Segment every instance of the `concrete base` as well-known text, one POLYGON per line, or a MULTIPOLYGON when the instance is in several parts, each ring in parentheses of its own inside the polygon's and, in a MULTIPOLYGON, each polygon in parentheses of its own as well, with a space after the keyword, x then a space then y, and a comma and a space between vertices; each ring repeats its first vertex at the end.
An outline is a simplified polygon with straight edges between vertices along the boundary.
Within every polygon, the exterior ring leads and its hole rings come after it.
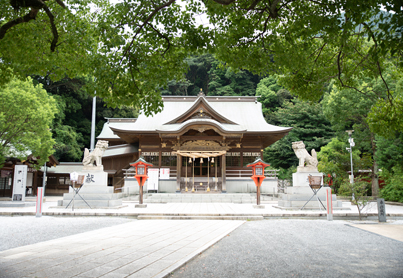
POLYGON ((258 209, 263 209, 266 207, 263 205, 253 205, 253 208, 258 209))
POLYGON ((0 207, 27 207, 36 206, 36 202, 28 202, 12 201, 9 201, 5 202, 0 202, 0 207))
MULTIPOLYGON (((309 186, 301 186, 299 187, 288 187, 285 189, 285 193, 279 195, 278 208, 297 208, 299 209, 303 207, 308 200, 312 197, 312 198, 310 202, 303 208, 305 209, 324 209, 316 197, 318 197, 326 208, 326 192, 324 186, 318 191, 316 196, 311 197, 315 194, 309 186)), ((342 207, 342 201, 338 201, 336 194, 332 194, 333 209, 337 209, 342 207)))
POLYGON ((113 187, 107 185, 107 180, 108 174, 102 171, 90 169, 79 173, 79 175, 85 175, 85 182, 77 195, 75 195, 74 191, 70 186, 68 193, 63 194, 62 206, 66 207, 70 202, 69 208, 73 206, 73 202, 70 203, 74 196, 74 208, 96 208, 115 207, 122 206, 122 193, 113 193, 113 187))
MULTIPOLYGON (((302 204, 301 206, 291 207, 286 207, 277 205, 273 205, 274 208, 276 208, 288 211, 301 211, 301 208, 304 205, 302 204)), ((302 211, 319 210, 320 210, 326 213, 326 209, 325 211, 321 205, 320 208, 318 202, 316 202, 316 206, 313 205, 313 206, 308 207, 308 205, 304 207, 304 208, 302 211)), ((333 207, 334 212, 335 211, 338 211, 351 210, 350 208, 344 207, 333 207)), ((325 205, 326 205, 323 201, 322 203, 325 205)), ((309 205, 311 203, 310 201, 309 205)))
MULTIPOLYGON (((326 208, 326 188, 322 187, 319 191, 318 190, 315 197, 314 192, 309 186, 308 176, 323 176, 323 174, 318 172, 298 172, 293 174, 293 187, 285 187, 285 193, 279 195, 279 199, 277 208, 289 210, 300 209, 303 207, 308 210, 326 210, 322 205, 323 204, 326 208), (318 200, 319 199, 323 203, 321 204, 318 200), (310 201, 307 203, 308 199, 310 201)), ((333 208, 336 210, 342 208, 342 202, 337 200, 336 194, 332 194, 333 208)), ((323 186, 323 179, 322 184, 323 186)))
POLYGON ((147 204, 137 204, 136 203, 135 208, 147 208, 147 204))

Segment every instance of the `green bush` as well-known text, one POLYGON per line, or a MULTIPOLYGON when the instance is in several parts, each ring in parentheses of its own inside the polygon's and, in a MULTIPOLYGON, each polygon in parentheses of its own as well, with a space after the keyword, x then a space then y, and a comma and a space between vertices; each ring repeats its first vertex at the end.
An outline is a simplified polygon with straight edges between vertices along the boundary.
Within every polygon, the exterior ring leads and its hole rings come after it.
POLYGON ((297 172, 297 168, 296 166, 292 166, 290 167, 285 169, 280 167, 280 171, 278 173, 278 178, 281 179, 285 179, 292 180, 292 174, 297 172))
POLYGON ((371 197, 368 197, 368 193, 370 186, 371 188, 371 183, 367 181, 364 177, 361 177, 354 179, 354 183, 352 185, 348 180, 344 180, 339 189, 339 195, 344 196, 349 196, 350 199, 352 204, 353 204, 357 207, 359 214, 359 218, 361 221, 362 217, 362 212, 363 208, 367 205, 368 202, 371 197), (354 198, 352 198, 352 195, 354 195, 354 198))
POLYGON ((393 172, 384 171, 381 175, 381 177, 385 179, 386 186, 381 190, 381 195, 385 200, 390 201, 400 202, 403 203, 403 170, 399 168, 399 170, 395 168, 393 172))
POLYGON ((361 177, 354 179, 354 184, 351 184, 349 180, 343 180, 338 191, 338 195, 341 196, 347 196, 351 197, 354 192, 354 195, 362 196, 366 196, 370 195, 368 194, 371 188, 371 183, 361 177))

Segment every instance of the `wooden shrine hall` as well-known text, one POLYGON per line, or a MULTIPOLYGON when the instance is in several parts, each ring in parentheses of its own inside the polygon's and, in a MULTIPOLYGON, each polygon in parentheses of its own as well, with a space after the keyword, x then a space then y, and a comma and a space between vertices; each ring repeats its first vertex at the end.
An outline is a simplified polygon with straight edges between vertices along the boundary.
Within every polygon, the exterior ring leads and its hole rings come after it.
POLYGON ((263 149, 285 136, 292 128, 275 126, 267 123, 262 115, 262 106, 255 96, 239 97, 226 97, 206 96, 201 91, 198 96, 162 96, 164 106, 162 111, 149 117, 141 113, 137 119, 108 119, 97 139, 109 141, 109 146, 103 156, 104 169, 109 173, 110 184, 118 188, 135 184, 130 175, 125 177, 131 162, 136 161, 141 155, 148 162, 153 164, 153 168, 168 170, 169 176, 160 176, 157 191, 162 192, 210 191, 233 192, 247 192, 249 184, 253 184, 251 178, 251 169, 245 166, 259 157, 263 158, 263 149))

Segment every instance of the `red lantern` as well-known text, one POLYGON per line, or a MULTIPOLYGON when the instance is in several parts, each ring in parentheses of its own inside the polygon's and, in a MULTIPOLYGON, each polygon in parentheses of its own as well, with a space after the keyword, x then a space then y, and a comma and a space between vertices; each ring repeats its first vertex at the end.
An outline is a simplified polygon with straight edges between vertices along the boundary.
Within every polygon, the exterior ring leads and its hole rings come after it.
POLYGON ((266 163, 259 158, 257 158, 254 162, 247 165, 247 167, 252 167, 252 175, 251 177, 254 181, 257 188, 257 205, 260 205, 260 187, 262 183, 263 180, 265 179, 264 170, 265 167, 270 166, 270 164, 266 163))
POLYGON ((143 157, 140 157, 136 162, 130 163, 130 165, 135 167, 136 171, 136 173, 135 177, 140 187, 139 202, 139 204, 143 204, 143 187, 145 182, 148 178, 147 173, 147 168, 153 166, 153 164, 146 162, 143 157))

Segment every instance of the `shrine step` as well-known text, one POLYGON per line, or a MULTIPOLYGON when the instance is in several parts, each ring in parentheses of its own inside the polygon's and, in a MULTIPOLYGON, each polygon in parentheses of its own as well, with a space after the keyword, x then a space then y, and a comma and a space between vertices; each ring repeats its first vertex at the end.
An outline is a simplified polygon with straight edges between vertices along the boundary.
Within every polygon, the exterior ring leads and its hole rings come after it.
POLYGON ((175 215, 165 214, 161 214, 159 215, 138 215, 137 219, 140 220, 234 220, 255 221, 259 221, 264 219, 263 216, 247 215, 229 215, 225 216, 219 215, 175 215))
POLYGON ((158 193, 156 194, 152 194, 145 197, 144 202, 147 203, 256 203, 256 196, 249 194, 199 194, 195 193, 175 194, 168 194, 158 193))

